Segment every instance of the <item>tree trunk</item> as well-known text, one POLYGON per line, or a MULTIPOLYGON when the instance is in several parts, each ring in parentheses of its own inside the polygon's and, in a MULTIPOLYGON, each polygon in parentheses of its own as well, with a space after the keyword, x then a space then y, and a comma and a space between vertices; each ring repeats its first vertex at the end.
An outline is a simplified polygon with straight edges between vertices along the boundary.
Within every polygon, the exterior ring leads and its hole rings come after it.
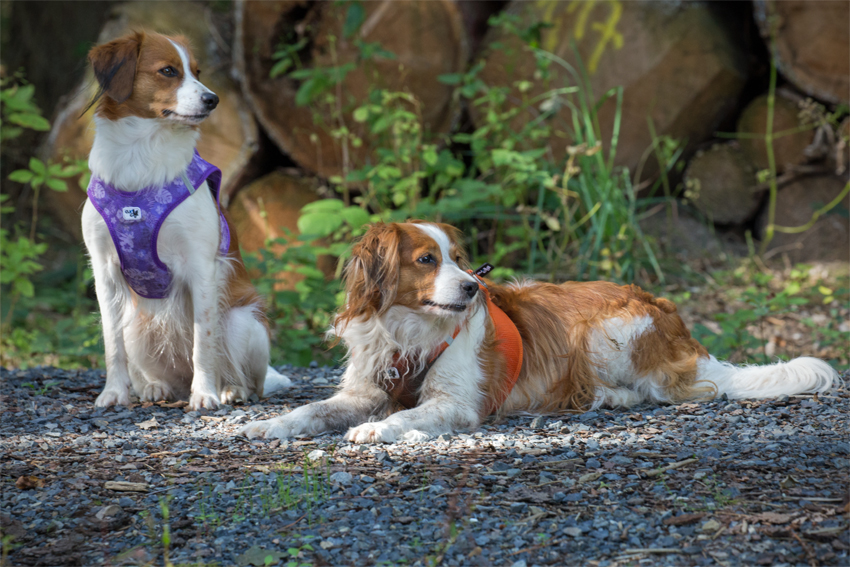
MULTIPOLYGON (((648 119, 652 119, 657 134, 684 140, 693 148, 712 134, 723 117, 734 108, 744 83, 746 66, 739 45, 712 11, 703 3, 638 2, 608 2, 512 2, 507 12, 521 17, 524 25, 540 22, 552 24, 540 31, 539 46, 578 69, 577 51, 586 70, 593 96, 590 104, 600 100, 609 89, 623 86, 622 118, 615 164, 628 166, 634 172, 652 143, 648 119)), ((551 79, 547 83, 535 78, 537 68, 534 58, 517 37, 500 29, 492 29, 486 43, 500 42, 500 48, 490 50, 481 77, 488 85, 512 87, 508 100, 517 102, 546 93, 556 88, 580 85, 578 77, 557 63, 550 64, 551 79), (533 82, 532 89, 522 94, 515 84, 524 80, 533 82)), ((552 121, 553 133, 548 141, 557 159, 565 157, 565 148, 573 141, 571 107, 555 100, 558 113, 552 121)), ((599 126, 607 150, 617 116, 616 97, 611 97, 599 109, 599 126)), ((537 103, 510 123, 516 130, 537 116, 541 104, 537 103)), ((483 124, 485 107, 472 106, 473 120, 479 125, 483 124)), ((651 158, 646 165, 652 167, 655 161, 651 158)))
MULTIPOLYGON (((275 171, 258 179, 234 195, 228 210, 228 217, 235 227, 239 236, 240 245, 243 252, 250 253, 264 248, 267 239, 294 238, 299 234, 297 224, 301 208, 319 198, 317 191, 318 181, 314 178, 308 178, 281 171, 275 171)), ((304 277, 293 273, 282 273, 278 275, 280 283, 279 289, 291 289, 304 277)), ((333 274, 335 263, 332 258, 322 257, 316 266, 329 276, 333 274)), ((268 249, 278 257, 290 246, 275 243, 268 249)))
MULTIPOLYGON (((257 126, 239 92, 227 74, 229 65, 222 49, 226 44, 219 45, 220 36, 213 24, 210 9, 199 3, 189 2, 132 2, 116 6, 110 19, 101 32, 98 43, 102 43, 121 36, 135 28, 155 30, 167 34, 182 34, 189 40, 203 73, 201 81, 220 97, 219 105, 200 127, 201 134, 198 145, 200 155, 223 170, 222 193, 228 195, 257 148, 258 140, 257 126)), ((93 107, 80 116, 97 90, 92 71, 88 68, 85 78, 65 103, 61 104, 44 150, 44 156, 59 160, 66 156, 76 159, 86 157, 90 151, 94 136, 93 107)), ((68 210, 79 211, 86 193, 71 179, 67 193, 48 192, 50 204, 58 213, 57 218, 67 220, 67 229, 81 238, 80 219, 75 215, 67 215, 68 210)))
MULTIPOLYGON (((810 230, 797 234, 775 233, 768 249, 768 254, 786 253, 793 262, 826 261, 847 261, 850 256, 850 221, 847 216, 850 209, 850 194, 838 206, 819 218, 810 230)), ((774 225, 786 227, 795 227, 804 225, 809 222, 814 212, 828 204, 839 195, 847 182, 845 178, 829 175, 801 178, 780 189, 777 195, 774 225)), ((768 211, 766 207, 758 218, 758 227, 763 238, 768 221, 768 211)))
MULTIPOLYGON (((774 158, 778 174, 805 162, 807 158, 804 151, 813 141, 814 131, 810 129, 776 138, 773 142, 774 158)), ((767 125, 768 105, 768 95, 762 95, 751 102, 743 111, 738 121, 737 132, 742 133, 765 134, 767 125)), ((775 97, 773 127, 773 132, 777 133, 802 126, 803 122, 799 116, 800 110, 795 100, 790 96, 777 92, 775 97)), ((741 149, 747 159, 759 170, 769 169, 769 164, 764 139, 741 138, 739 141, 741 149)))
POLYGON ((468 56, 468 46, 462 18, 455 4, 448 0, 417 2, 395 1, 352 3, 342 7, 333 2, 309 2, 296 0, 254 1, 239 0, 236 5, 235 65, 245 93, 258 119, 273 141, 303 167, 326 178, 345 174, 352 169, 362 166, 371 155, 370 140, 361 124, 352 120, 351 111, 366 100, 373 86, 393 91, 407 91, 421 103, 421 114, 425 129, 437 133, 449 132, 458 114, 458 107, 453 100, 453 87, 438 82, 439 75, 464 71, 468 56), (309 69, 328 68, 355 63, 355 68, 340 82, 300 107, 295 101, 300 86, 311 79, 294 79, 286 74, 271 78, 270 73, 279 60, 275 55, 282 47, 294 45, 300 41, 305 43, 293 58, 293 68, 309 69), (395 59, 377 57, 358 63, 356 41, 375 43, 395 55, 395 59), (333 133, 344 128, 364 140, 360 148, 343 143, 333 133), (352 20, 363 24, 345 34, 345 24, 352 20), (360 19, 349 15, 355 8, 364 10, 360 19), (334 102, 328 102, 326 94, 334 95, 334 102))
POLYGON ((755 18, 773 56, 774 62, 781 73, 798 88, 812 97, 832 103, 850 103, 850 9, 850 4, 845 0, 832 1, 828 0, 756 0, 754 10, 755 18))
POLYGON ((717 144, 705 151, 699 152, 691 159, 684 176, 687 198, 692 201, 695 207, 707 216, 711 221, 722 224, 740 224, 751 218, 758 210, 762 195, 753 191, 756 181, 754 168, 743 156, 737 142, 729 142, 724 144, 717 144))

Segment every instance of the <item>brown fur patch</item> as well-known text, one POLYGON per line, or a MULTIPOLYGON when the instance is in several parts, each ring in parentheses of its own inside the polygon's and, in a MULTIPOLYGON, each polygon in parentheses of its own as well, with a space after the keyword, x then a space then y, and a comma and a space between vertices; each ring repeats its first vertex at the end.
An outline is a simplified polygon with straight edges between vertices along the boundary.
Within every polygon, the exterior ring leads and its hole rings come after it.
POLYGON ((224 214, 230 230, 230 244, 227 257, 232 258, 232 270, 228 279, 225 301, 228 309, 238 307, 256 305, 255 316, 269 332, 269 324, 264 308, 264 302, 257 292, 251 281, 240 252, 236 227, 224 214))
POLYGON ((591 333, 602 328, 606 320, 619 316, 627 321, 637 317, 650 316, 655 328, 643 334, 633 344, 632 358, 637 376, 657 371, 663 372, 667 379, 667 388, 674 399, 687 399, 699 391, 694 385, 698 358, 707 357, 707 351, 692 338, 672 303, 663 299, 656 300, 652 295, 635 286, 619 286, 606 282, 568 282, 560 285, 537 283, 517 288, 491 285, 490 290, 493 301, 511 317, 521 334, 525 351, 522 369, 510 409, 539 409, 544 410, 585 409, 593 402, 600 383, 594 353, 590 351, 591 333))

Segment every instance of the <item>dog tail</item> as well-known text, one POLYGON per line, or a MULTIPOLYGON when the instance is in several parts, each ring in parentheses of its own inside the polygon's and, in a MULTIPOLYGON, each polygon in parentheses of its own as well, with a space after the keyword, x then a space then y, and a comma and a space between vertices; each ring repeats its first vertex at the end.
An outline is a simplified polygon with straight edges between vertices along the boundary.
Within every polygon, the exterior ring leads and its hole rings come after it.
POLYGON ((273 368, 270 365, 267 370, 263 388, 263 392, 262 397, 265 397, 274 392, 287 389, 292 385, 291 380, 286 376, 278 372, 273 368))
POLYGON ((790 361, 761 366, 755 365, 736 366, 730 363, 718 361, 713 355, 706 359, 701 359, 698 364, 697 381, 713 383, 717 390, 717 397, 725 393, 730 399, 763 398, 791 395, 807 392, 826 393, 839 379, 836 370, 820 359, 809 357, 801 357, 790 361))

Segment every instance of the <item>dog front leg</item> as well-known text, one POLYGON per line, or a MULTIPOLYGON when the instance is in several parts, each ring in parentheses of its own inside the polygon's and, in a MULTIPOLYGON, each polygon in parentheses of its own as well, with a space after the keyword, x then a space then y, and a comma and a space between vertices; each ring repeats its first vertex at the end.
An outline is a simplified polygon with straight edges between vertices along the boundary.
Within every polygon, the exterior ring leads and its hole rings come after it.
POLYGON ((353 365, 349 365, 342 379, 342 390, 329 399, 299 407, 288 414, 267 420, 257 421, 249 423, 241 429, 240 433, 250 438, 259 437, 284 439, 302 434, 315 435, 326 431, 341 430, 363 422, 386 406, 388 399, 387 394, 376 386, 369 378, 357 376, 353 365))
POLYGON ((392 443, 403 440, 417 442, 444 433, 477 427, 480 423, 480 408, 484 401, 480 388, 484 378, 478 360, 477 353, 485 334, 480 311, 455 340, 453 344, 440 356, 429 371, 420 390, 420 404, 414 408, 394 413, 382 421, 364 423, 348 431, 345 439, 357 443, 373 443, 377 442, 392 443))
POLYGON ((101 315, 107 374, 105 387, 94 403, 96 407, 103 407, 117 405, 129 405, 130 399, 131 380, 128 365, 128 358, 124 338, 124 302, 122 296, 124 292, 123 286, 116 278, 117 266, 111 265, 105 256, 96 253, 93 246, 91 250, 96 293, 101 315))
MULTIPOLYGON (((216 276, 216 263, 209 263, 212 269, 200 271, 190 286, 193 306, 193 374, 189 407, 194 410, 205 408, 215 408, 220 404, 217 374, 218 370, 218 361, 221 355, 217 350, 218 346, 219 308, 217 297, 216 276)), ((198 265, 198 271, 203 269, 198 265)))

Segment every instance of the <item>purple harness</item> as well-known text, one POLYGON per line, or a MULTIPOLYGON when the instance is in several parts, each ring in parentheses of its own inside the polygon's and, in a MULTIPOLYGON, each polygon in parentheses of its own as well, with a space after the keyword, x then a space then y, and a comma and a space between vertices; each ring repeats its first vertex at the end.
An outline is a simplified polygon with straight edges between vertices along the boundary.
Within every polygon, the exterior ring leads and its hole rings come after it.
POLYGON ((226 257, 230 244, 230 231, 221 209, 219 199, 221 172, 217 167, 205 161, 196 151, 184 174, 162 187, 148 187, 135 192, 121 191, 105 183, 98 177, 92 176, 87 192, 90 201, 105 220, 119 255, 122 273, 132 289, 140 296, 154 299, 166 297, 173 277, 168 268, 160 259, 157 252, 157 240, 161 226, 170 213, 197 190, 207 179, 214 195, 220 218, 220 240, 219 253, 226 257))

